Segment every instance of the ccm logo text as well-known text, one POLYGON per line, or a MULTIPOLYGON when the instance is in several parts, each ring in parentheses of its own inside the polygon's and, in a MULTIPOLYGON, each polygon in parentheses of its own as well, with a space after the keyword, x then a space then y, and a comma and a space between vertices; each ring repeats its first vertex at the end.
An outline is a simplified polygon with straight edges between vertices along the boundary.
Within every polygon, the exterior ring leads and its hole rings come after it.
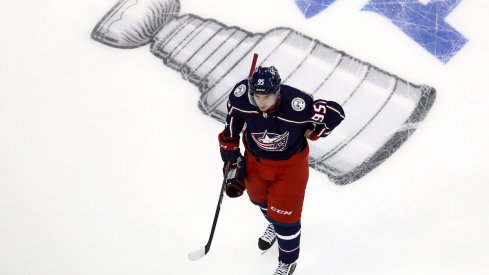
POLYGON ((271 205, 271 210, 279 214, 284 215, 292 215, 293 211, 288 211, 277 209, 276 207, 272 206, 271 205))

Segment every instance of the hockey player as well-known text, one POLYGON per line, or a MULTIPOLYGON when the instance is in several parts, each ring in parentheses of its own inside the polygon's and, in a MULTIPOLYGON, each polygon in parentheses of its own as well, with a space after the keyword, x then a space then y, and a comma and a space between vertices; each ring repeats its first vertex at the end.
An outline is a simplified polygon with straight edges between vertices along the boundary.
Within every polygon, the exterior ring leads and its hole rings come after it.
POLYGON ((308 162, 309 149, 307 139, 314 140, 328 136, 331 132, 346 117, 342 108, 337 102, 322 100, 313 100, 312 96, 290 86, 282 84, 280 76, 275 67, 258 67, 249 78, 237 83, 229 96, 227 117, 224 130, 218 135, 222 160, 237 170, 236 177, 226 180, 226 194, 230 197, 240 197, 246 189, 252 203, 260 207, 261 211, 269 223, 264 233, 258 240, 259 249, 266 251, 278 240, 279 264, 274 274, 286 275, 294 272, 299 254, 301 227, 301 215, 305 191, 309 173, 308 162), (239 146, 240 136, 243 128, 244 157, 240 151, 239 146))

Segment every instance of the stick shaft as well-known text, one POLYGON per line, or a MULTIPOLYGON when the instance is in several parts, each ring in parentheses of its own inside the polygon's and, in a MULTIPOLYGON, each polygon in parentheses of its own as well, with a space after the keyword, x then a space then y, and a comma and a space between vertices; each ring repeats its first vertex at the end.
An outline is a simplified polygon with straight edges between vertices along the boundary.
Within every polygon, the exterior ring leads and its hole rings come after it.
POLYGON ((255 70, 256 65, 257 61, 258 55, 257 53, 254 53, 252 63, 249 74, 249 78, 251 78, 252 75, 254 70, 255 70))
POLYGON ((206 245, 205 246, 205 254, 207 254, 210 249, 214 235, 219 215, 222 202, 224 194, 225 184, 226 186, 226 181, 228 177, 228 173, 230 169, 231 165, 230 163, 227 163, 225 167, 224 179, 223 180, 220 191, 219 196, 219 197, 216 209, 213 222, 211 229, 210 235, 206 245))

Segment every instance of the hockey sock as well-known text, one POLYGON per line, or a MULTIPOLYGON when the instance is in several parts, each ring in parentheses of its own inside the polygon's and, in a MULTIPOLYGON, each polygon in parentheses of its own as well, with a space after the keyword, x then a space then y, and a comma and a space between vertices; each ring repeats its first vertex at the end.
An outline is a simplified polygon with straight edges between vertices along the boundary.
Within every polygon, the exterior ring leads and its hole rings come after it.
POLYGON ((277 235, 277 239, 279 247, 279 260, 285 263, 292 263, 296 261, 299 257, 300 245, 301 223, 299 222, 293 225, 275 224, 274 222, 274 227, 277 235))
POLYGON ((267 204, 266 202, 264 203, 259 203, 255 204, 260 208, 260 210, 266 219, 269 220, 269 218, 267 214, 267 204))

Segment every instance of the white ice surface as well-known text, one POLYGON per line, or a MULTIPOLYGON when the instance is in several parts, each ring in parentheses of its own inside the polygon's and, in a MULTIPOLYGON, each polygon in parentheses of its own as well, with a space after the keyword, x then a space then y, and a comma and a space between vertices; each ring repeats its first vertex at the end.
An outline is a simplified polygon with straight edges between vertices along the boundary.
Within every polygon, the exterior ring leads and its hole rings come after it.
MULTIPOLYGON (((276 266, 277 250, 260 255, 255 241, 267 224, 245 197, 233 200, 225 198, 211 252, 198 262, 187 260, 188 253, 202 247, 207 240, 219 189, 221 163, 216 143, 222 124, 202 114, 197 105, 198 89, 149 53, 149 46, 133 50, 118 50, 90 40, 90 31, 115 2, 90 0, 2 1, 0 12, 0 216, 0 274, 4 275, 207 274, 272 274, 276 266)), ((295 274, 374 275, 431 275, 489 275, 489 156, 488 119, 489 85, 487 80, 489 37, 487 24, 489 1, 462 1, 446 20, 470 40, 446 66, 442 64, 381 16, 359 10, 368 0, 339 1, 318 15, 306 21, 292 1, 257 1, 181 0, 181 13, 192 13, 255 32, 265 31, 277 26, 291 27, 323 42, 409 80, 434 86, 438 92, 434 107, 412 138, 381 166, 360 180, 347 186, 337 186, 327 181, 324 175, 312 169, 304 206, 301 257, 295 274), (280 13, 267 12, 278 6, 280 13)))

